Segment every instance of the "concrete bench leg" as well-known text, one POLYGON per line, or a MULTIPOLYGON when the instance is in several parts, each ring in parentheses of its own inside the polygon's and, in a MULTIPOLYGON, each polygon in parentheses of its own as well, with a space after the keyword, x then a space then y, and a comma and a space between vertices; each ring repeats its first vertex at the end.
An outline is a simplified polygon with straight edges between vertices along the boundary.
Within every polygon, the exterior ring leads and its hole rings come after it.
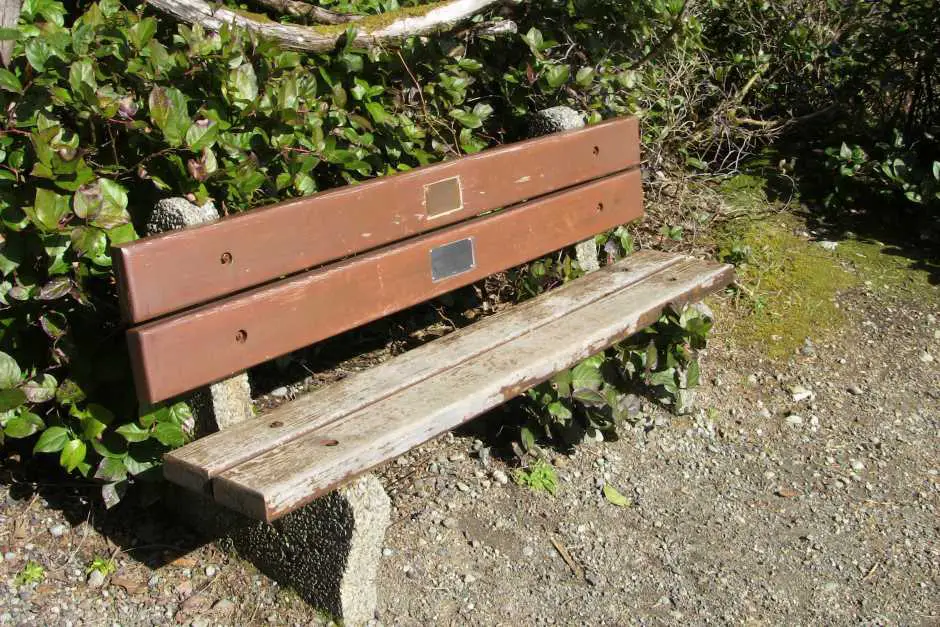
MULTIPOLYGON (((166 498, 187 524, 209 537, 218 538, 273 579, 296 590, 307 602, 350 625, 361 625, 374 618, 377 601, 375 582, 386 530, 390 521, 391 503, 380 482, 368 473, 350 484, 307 505, 271 524, 254 521, 219 506, 203 496, 186 490, 168 489, 166 498)), ((255 417, 247 373, 243 373, 194 393, 187 400, 195 412, 197 437, 226 428, 255 417)), ((180 197, 159 201, 147 225, 148 234, 152 234, 218 220, 220 216, 210 202, 200 208, 180 197)))

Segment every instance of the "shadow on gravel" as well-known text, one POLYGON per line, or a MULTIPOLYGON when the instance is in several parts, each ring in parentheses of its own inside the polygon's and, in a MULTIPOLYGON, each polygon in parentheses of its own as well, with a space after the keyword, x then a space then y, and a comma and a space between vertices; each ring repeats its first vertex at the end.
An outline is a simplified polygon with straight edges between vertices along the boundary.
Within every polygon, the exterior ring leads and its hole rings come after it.
MULTIPOLYGON (((34 507, 38 516, 42 509, 59 510, 72 528, 86 523, 107 540, 111 553, 118 551, 151 569, 162 567, 204 545, 205 541, 179 523, 160 501, 155 500, 157 485, 152 485, 145 489, 132 490, 121 503, 109 510, 102 507, 100 495, 100 484, 64 476, 59 466, 44 459, 30 459, 13 447, 9 447, 0 465, 0 484, 9 487, 9 498, 25 508, 13 517, 27 518, 34 507)), ((45 535, 46 529, 26 529, 29 538, 38 533, 45 535)), ((14 535, 14 540, 27 541, 14 535)))
POLYGON ((835 241, 852 239, 881 245, 881 253, 901 258, 908 263, 907 269, 927 272, 927 281, 932 285, 940 285, 940 215, 937 211, 937 205, 916 205, 906 200, 901 195, 889 196, 882 190, 870 188, 860 182, 854 183, 844 194, 850 201, 833 195, 834 182, 839 173, 827 165, 825 155, 821 147, 783 144, 778 148, 779 154, 799 154, 793 162, 793 169, 786 176, 767 163, 777 161, 773 158, 764 160, 753 168, 755 174, 765 179, 767 199, 786 203, 797 201, 803 205, 808 226, 818 239, 835 241))

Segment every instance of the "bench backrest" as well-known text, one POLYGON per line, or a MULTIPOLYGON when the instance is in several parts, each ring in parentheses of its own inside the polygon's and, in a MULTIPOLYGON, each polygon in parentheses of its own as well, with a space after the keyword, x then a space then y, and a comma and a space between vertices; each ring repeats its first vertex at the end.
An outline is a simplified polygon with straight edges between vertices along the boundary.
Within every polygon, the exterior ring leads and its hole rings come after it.
POLYGON ((154 403, 221 379, 268 360, 403 309, 569 245, 642 215, 638 125, 634 118, 624 118, 577 130, 504 146, 478 154, 232 216, 210 224, 167 233, 118 246, 114 251, 123 315, 132 326, 128 338, 137 391, 142 402, 154 403))

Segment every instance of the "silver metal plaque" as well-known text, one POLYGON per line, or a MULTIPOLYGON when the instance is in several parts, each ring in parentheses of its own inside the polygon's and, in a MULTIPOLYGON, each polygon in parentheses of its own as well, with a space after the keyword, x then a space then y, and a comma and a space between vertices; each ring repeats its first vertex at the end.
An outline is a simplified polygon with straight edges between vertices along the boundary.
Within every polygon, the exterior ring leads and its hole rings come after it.
POLYGON ((473 238, 465 238, 430 250, 432 281, 436 282, 454 276, 467 272, 475 267, 475 255, 473 238))
POLYGON ((428 219, 433 218, 462 209, 462 190, 459 176, 442 180, 425 186, 425 206, 428 219))

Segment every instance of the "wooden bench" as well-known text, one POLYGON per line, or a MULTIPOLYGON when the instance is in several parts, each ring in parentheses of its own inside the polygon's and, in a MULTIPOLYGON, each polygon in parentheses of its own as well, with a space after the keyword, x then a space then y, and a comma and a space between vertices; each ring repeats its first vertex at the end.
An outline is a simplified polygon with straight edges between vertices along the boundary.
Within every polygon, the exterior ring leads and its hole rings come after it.
MULTIPOLYGON (((626 118, 493 149, 482 153, 240 214, 206 225, 158 235, 116 247, 115 256, 123 312, 131 325, 128 338, 139 400, 153 404, 225 378, 253 366, 566 247, 643 215, 638 127, 636 119, 626 118)), ((356 476, 498 405, 656 321, 667 304, 681 305, 727 285, 732 276, 731 267, 672 254, 643 251, 339 382, 316 389, 257 418, 197 440, 166 455, 165 478, 257 520, 272 521, 356 476)))

